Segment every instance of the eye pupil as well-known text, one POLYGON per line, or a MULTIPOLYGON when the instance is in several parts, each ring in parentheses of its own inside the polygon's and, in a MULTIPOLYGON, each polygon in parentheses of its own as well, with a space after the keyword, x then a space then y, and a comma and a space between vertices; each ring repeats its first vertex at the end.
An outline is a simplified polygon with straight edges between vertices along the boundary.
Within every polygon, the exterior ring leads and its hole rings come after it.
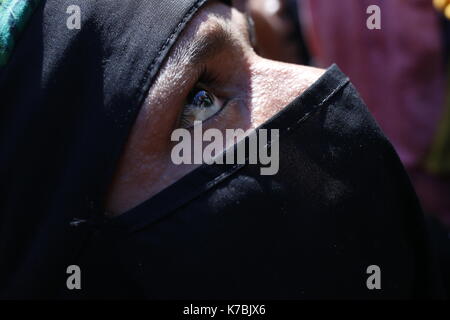
POLYGON ((202 122, 212 117, 218 113, 222 108, 224 104, 220 98, 211 93, 196 86, 194 90, 191 91, 186 99, 184 108, 181 116, 180 123, 184 128, 189 128, 194 125, 195 121, 199 121, 202 122))
POLYGON ((209 107, 213 104, 213 100, 211 96, 207 91, 203 90, 199 90, 195 95, 193 99, 193 103, 192 104, 197 106, 200 107, 209 107))

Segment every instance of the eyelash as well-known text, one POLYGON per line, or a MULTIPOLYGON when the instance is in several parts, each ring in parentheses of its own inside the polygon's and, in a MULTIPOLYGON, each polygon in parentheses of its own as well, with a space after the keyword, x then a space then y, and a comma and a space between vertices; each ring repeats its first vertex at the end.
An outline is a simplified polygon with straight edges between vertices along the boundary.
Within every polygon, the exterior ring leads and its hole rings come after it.
POLYGON ((195 86, 193 88, 188 95, 180 117, 180 126, 184 128, 189 128, 194 125, 194 121, 200 121, 204 122, 220 113, 226 107, 226 102, 213 93, 207 88, 218 84, 218 76, 207 71, 206 66, 203 66, 199 73, 200 75, 195 86), (196 99, 205 98, 205 96, 213 102, 209 108, 202 105, 195 105, 190 102, 196 99), (205 94, 198 96, 202 91, 205 94), (219 103, 219 106, 215 106, 215 103, 219 103))
MULTIPOLYGON (((209 92, 213 91, 206 88, 214 86, 218 86, 218 75, 212 73, 208 71, 205 65, 199 70, 199 74, 196 84, 187 96, 185 105, 183 107, 179 122, 181 127, 186 128, 190 128, 194 125, 193 121, 191 117, 195 116, 196 108, 198 109, 197 112, 201 112, 200 109, 205 107, 195 107, 191 104, 188 103, 192 97, 196 97, 195 93, 199 93, 200 91, 204 91, 211 95, 213 102, 218 101, 222 102, 220 107, 213 114, 206 118, 199 121, 204 122, 214 117, 224 110, 228 103, 228 101, 224 101, 220 99, 214 94, 209 92), (206 86, 200 85, 205 84, 206 86)), ((249 16, 247 16, 248 22, 251 27, 250 27, 253 32, 248 31, 249 43, 250 45, 257 54, 259 54, 259 50, 256 37, 256 33, 254 31, 254 23, 253 19, 249 16)))

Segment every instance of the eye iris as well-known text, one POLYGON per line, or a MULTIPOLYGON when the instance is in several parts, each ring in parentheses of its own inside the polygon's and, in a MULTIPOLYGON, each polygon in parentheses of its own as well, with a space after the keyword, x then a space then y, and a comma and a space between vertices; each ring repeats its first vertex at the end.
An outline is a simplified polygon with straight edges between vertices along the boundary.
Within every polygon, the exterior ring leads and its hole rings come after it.
POLYGON ((205 90, 201 90, 194 96, 193 101, 193 105, 200 107, 209 107, 213 104, 213 100, 211 96, 205 90))

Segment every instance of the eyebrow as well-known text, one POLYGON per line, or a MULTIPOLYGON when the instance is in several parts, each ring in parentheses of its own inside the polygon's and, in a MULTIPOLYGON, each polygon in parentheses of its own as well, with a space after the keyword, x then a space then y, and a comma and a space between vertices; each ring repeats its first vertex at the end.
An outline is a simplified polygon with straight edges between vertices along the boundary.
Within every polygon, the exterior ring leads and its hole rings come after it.
POLYGON ((197 37, 192 41, 192 45, 190 47, 190 62, 194 64, 199 64, 215 56, 225 48, 229 44, 233 43, 232 34, 222 22, 217 21, 215 24, 207 34, 197 37))
MULTIPOLYGON (((189 59, 192 64, 199 64, 213 57, 223 50, 226 46, 235 42, 231 31, 223 21, 217 20, 211 28, 211 30, 204 35, 195 38, 189 47, 190 47, 189 59)), ((246 38, 251 46, 254 46, 256 38, 253 21, 250 15, 245 14, 247 36, 246 38)))
MULTIPOLYGON (((216 56, 231 44, 236 41, 227 23, 217 18, 209 27, 208 31, 201 35, 196 35, 189 37, 177 44, 173 53, 169 55, 168 59, 161 73, 154 82, 159 83, 158 87, 172 86, 176 80, 183 82, 184 75, 190 72, 195 72, 200 76, 203 69, 203 65, 209 60, 216 56), (181 73, 180 70, 186 70, 181 73)), ((250 20, 246 15, 247 35, 243 38, 252 45, 251 41, 252 25, 250 20)))

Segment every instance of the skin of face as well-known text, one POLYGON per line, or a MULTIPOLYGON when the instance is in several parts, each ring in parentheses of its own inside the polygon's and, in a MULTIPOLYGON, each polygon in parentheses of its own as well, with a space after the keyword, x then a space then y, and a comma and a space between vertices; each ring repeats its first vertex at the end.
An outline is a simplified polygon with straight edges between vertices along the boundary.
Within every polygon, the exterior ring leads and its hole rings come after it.
POLYGON ((180 119, 189 101, 190 93, 205 90, 222 101, 227 101, 221 110, 203 122, 203 129, 216 128, 222 131, 239 128, 245 130, 258 127, 302 93, 323 74, 323 70, 314 68, 272 61, 258 56, 252 44, 252 31, 249 25, 247 16, 242 12, 217 1, 211 1, 199 11, 185 28, 166 59, 138 115, 120 159, 106 198, 105 206, 109 215, 114 216, 121 214, 150 198, 194 169, 199 165, 175 165, 170 157, 174 142, 170 140, 172 132, 180 126, 180 119))

